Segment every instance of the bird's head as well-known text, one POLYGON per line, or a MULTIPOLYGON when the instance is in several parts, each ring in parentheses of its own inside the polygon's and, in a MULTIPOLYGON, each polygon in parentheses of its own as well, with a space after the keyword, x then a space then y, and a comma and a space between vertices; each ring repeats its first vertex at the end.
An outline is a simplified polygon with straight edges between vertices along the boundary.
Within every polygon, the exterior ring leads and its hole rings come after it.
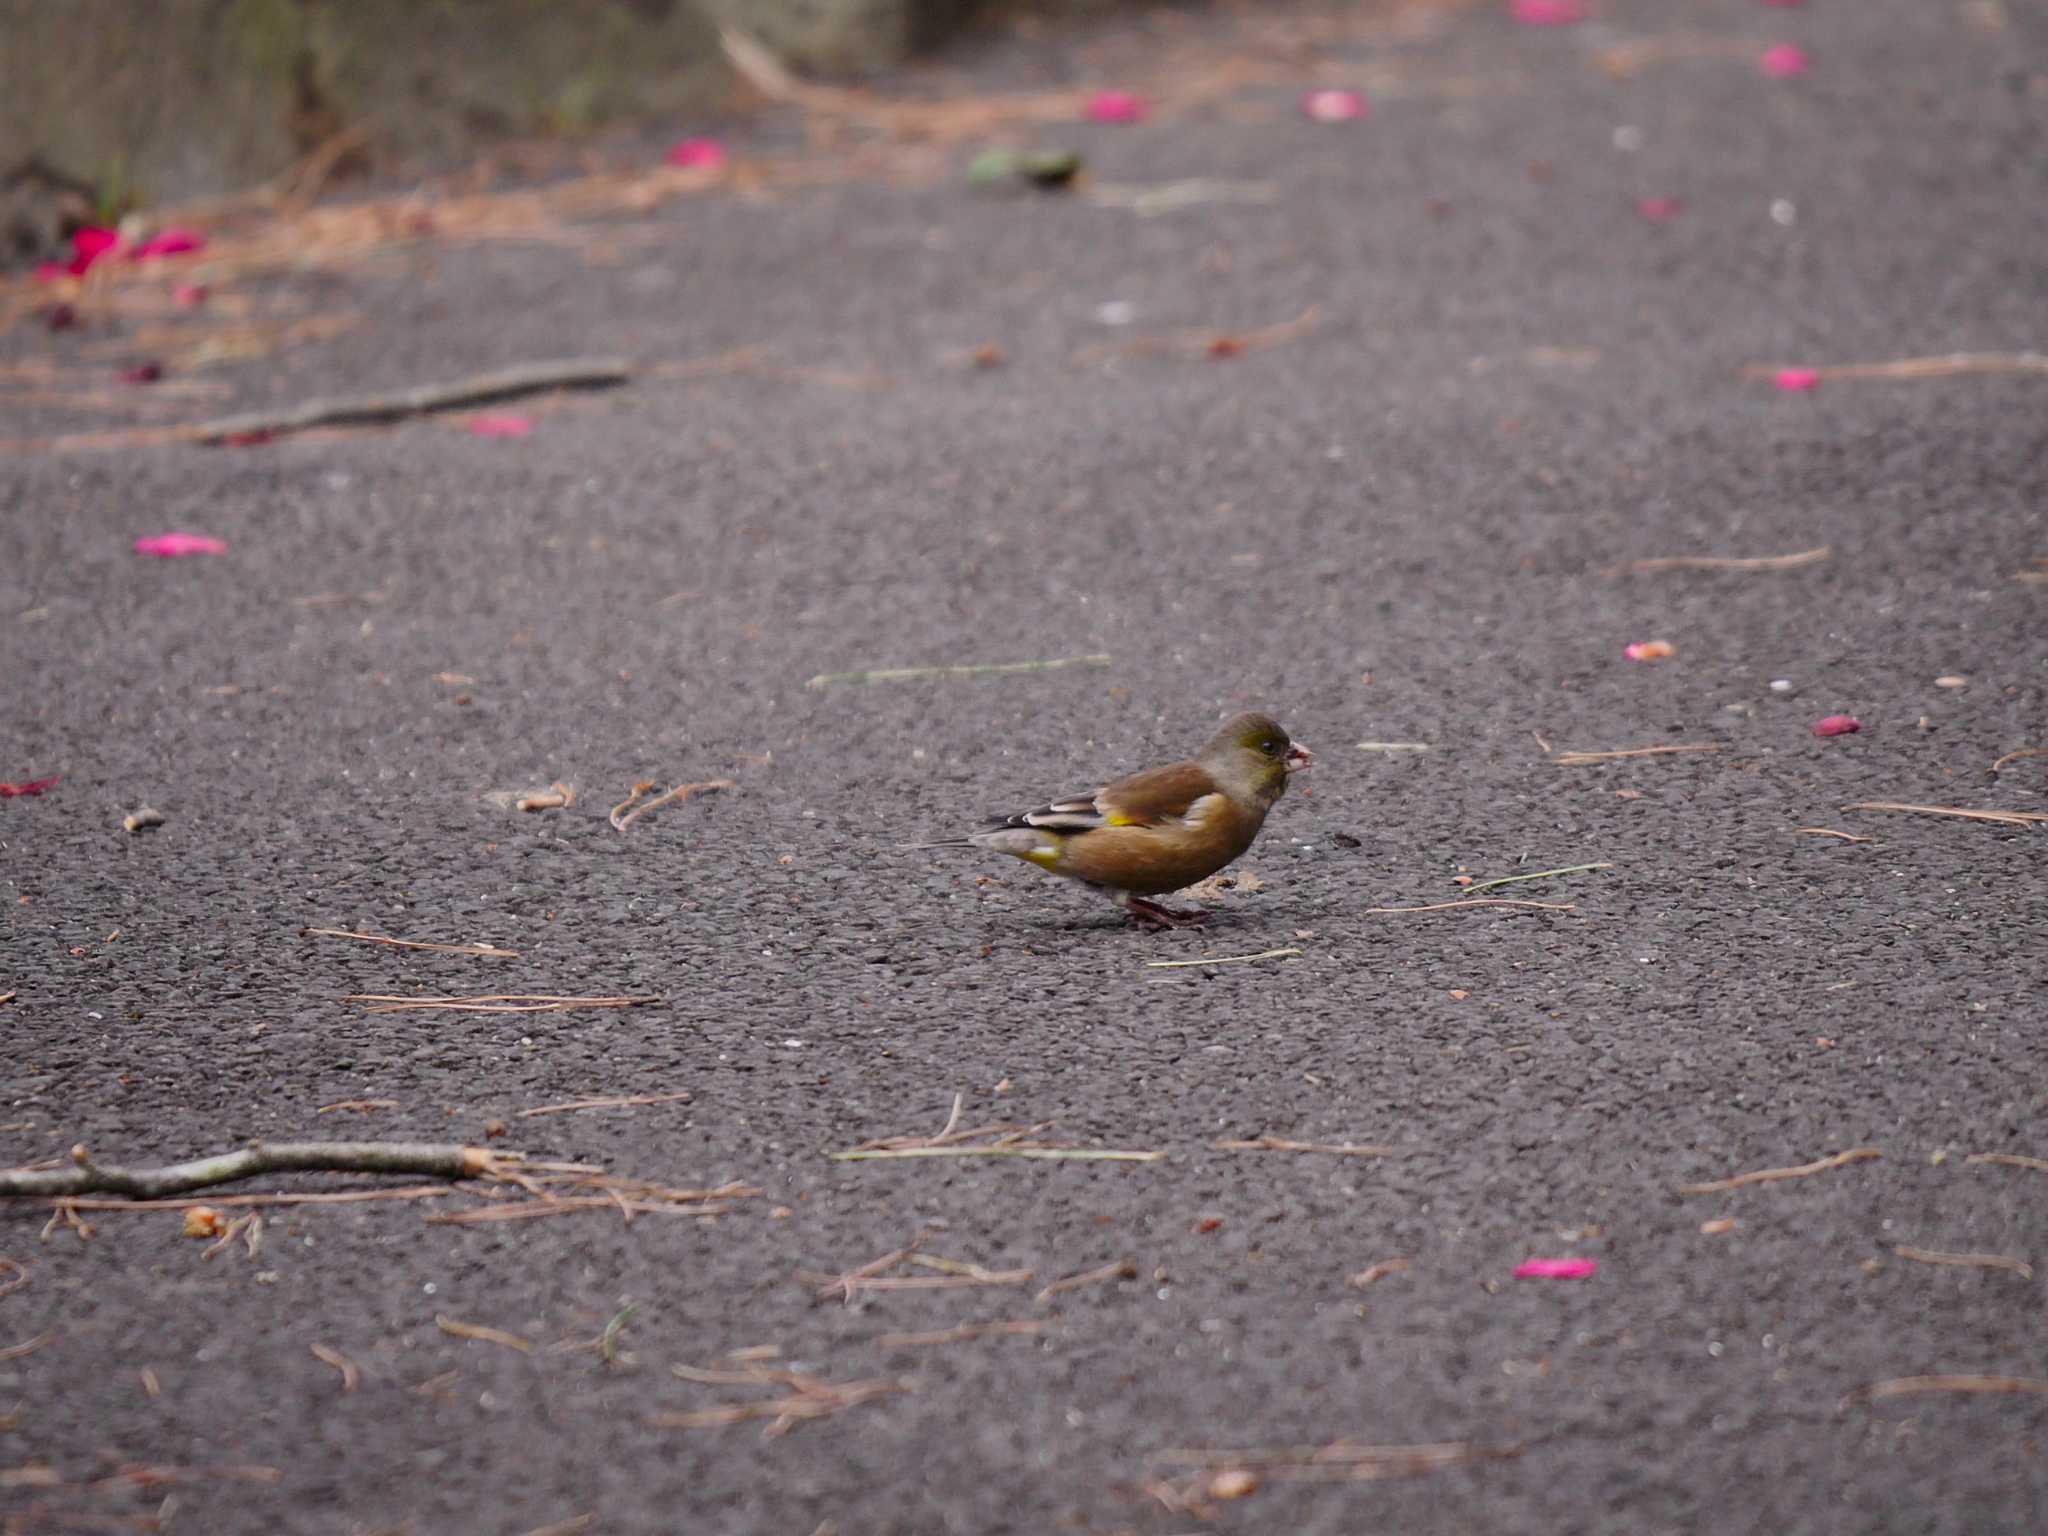
POLYGON ((1286 731, 1268 716, 1249 712, 1227 721, 1203 748, 1199 760, 1225 788, 1269 803, 1283 793, 1288 776, 1310 765, 1314 756, 1306 747, 1292 740, 1286 731))

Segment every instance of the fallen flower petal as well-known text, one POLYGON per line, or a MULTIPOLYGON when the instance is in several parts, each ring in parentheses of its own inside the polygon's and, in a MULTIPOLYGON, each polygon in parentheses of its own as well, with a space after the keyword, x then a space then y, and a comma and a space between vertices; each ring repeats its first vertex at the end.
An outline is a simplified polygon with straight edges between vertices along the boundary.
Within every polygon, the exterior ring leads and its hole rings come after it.
POLYGON ((226 553, 227 545, 222 541, 211 537, 181 532, 173 532, 161 535, 136 539, 134 548, 137 553, 162 558, 178 558, 226 553))
POLYGON ((119 248, 119 233, 109 229, 87 226, 76 231, 73 236, 73 256, 65 263, 43 263, 37 267, 35 275, 39 281, 53 281, 61 278, 82 276, 101 259, 119 248))
POLYGON ((1759 67, 1765 75, 1776 78, 1786 78, 1804 74, 1812 65, 1807 53, 1795 45, 1781 44, 1768 48, 1759 61, 1759 67))
POLYGON ((690 138, 679 141, 668 150, 664 158, 667 164, 688 169, 702 169, 715 170, 723 168, 728 162, 728 153, 720 141, 707 138, 690 138))
POLYGON ((1861 722, 1854 717, 1845 715, 1831 715, 1815 723, 1811 728, 1813 734, 1820 737, 1831 737, 1840 735, 1858 733, 1861 729, 1861 722))
POLYGON ((195 230, 174 227, 160 232, 127 253, 130 260, 147 260, 170 256, 195 253, 204 249, 207 243, 206 237, 195 230))
POLYGON ((1652 662, 1670 658, 1677 654, 1676 647, 1669 642, 1661 640, 1631 643, 1624 648, 1625 659, 1638 662, 1652 662))
POLYGON ((1300 100, 1300 108, 1305 115, 1315 122, 1332 123, 1356 120, 1366 116, 1369 109, 1364 97, 1359 92, 1343 89, 1322 89, 1304 93, 1300 100))
POLYGON ((530 418, 514 415, 482 415, 471 419, 469 429, 472 434, 483 437, 524 437, 531 434, 534 427, 530 418))
POLYGON ((1131 91, 1107 90, 1095 93, 1088 99, 1083 112, 1089 120, 1104 123, 1137 123, 1148 115, 1148 105, 1143 98, 1131 91))
POLYGON ((1774 377, 1775 387, 1788 392, 1806 392, 1816 389, 1822 381, 1822 376, 1817 370, 1806 368, 1786 368, 1778 371, 1774 377))
POLYGON ((1539 1258, 1528 1260, 1517 1266, 1513 1273, 1515 1278, 1575 1279, 1588 1277, 1597 1273, 1599 1266, 1596 1260, 1582 1258, 1539 1258))
POLYGON ((1671 197, 1640 198, 1635 206, 1639 216, 1649 222, 1658 223, 1669 221, 1681 211, 1683 206, 1679 199, 1671 197))
POLYGON ((141 385, 158 382, 163 376, 163 368, 161 363, 152 360, 123 370, 119 375, 122 382, 141 385))
POLYGON ((1512 0, 1510 9, 1513 20, 1525 25, 1538 26, 1555 26, 1573 24, 1584 20, 1584 9, 1579 0, 1512 0))
POLYGON ((51 776, 46 778, 20 783, 0 783, 0 798, 9 798, 40 795, 57 784, 61 776, 51 776))
POLYGON ((180 282, 172 287, 171 294, 174 303, 180 307, 188 308, 197 307, 205 302, 210 291, 205 285, 180 282))

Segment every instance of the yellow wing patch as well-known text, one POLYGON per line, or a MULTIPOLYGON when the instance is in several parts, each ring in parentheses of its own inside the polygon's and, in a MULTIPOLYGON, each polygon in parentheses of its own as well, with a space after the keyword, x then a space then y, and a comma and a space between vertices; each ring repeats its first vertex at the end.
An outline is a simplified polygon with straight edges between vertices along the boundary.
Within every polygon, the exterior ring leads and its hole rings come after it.
POLYGON ((1060 851, 1057 847, 1042 847, 1025 852, 1020 856, 1050 871, 1059 863, 1060 851))
POLYGON ((1112 811, 1105 814, 1103 825, 1110 827, 1119 827, 1132 826, 1141 824, 1140 818, 1121 812, 1112 811))

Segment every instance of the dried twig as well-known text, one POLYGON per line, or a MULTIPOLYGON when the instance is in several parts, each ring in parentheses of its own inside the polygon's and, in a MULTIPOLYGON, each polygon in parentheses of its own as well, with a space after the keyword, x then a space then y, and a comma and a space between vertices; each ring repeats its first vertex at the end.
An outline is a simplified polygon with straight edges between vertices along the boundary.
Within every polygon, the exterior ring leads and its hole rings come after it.
POLYGON ((912 1244, 886 1254, 861 1266, 833 1277, 817 1289, 814 1294, 818 1300, 828 1300, 836 1290, 843 1300, 850 1303, 856 1290, 866 1281, 885 1272, 905 1260, 915 1251, 916 1243, 912 1244))
POLYGON ((722 1405, 708 1409, 657 1413, 651 1422, 660 1427, 689 1428, 715 1427, 756 1419, 770 1419, 765 1436, 777 1437, 804 1421, 828 1416, 880 1396, 914 1390, 915 1383, 887 1377, 837 1383, 821 1380, 813 1373, 749 1364, 738 1370, 710 1369, 676 1366, 670 1368, 682 1380, 718 1385, 774 1385, 789 1389, 783 1397, 722 1405))
POLYGON ((1876 1382, 1853 1390, 1842 1397, 1839 1407, 1845 1409, 1858 1402, 1873 1402, 1893 1397, 1931 1393, 2015 1394, 2048 1394, 2048 1379, 1982 1375, 1948 1375, 1944 1374, 1897 1378, 1876 1382))
POLYGON ((0 1286, 0 1296, 4 1296, 24 1288, 30 1283, 30 1275, 26 1266, 15 1260, 0 1258, 0 1272, 6 1272, 10 1276, 0 1286))
POLYGON ((526 1354, 532 1353, 534 1347, 531 1342, 519 1336, 502 1330, 460 1321, 439 1313, 434 1320, 440 1331, 453 1337, 490 1343, 526 1354))
POLYGON ((827 1154, 832 1160, 851 1161, 938 1156, 1018 1156, 1023 1158, 1158 1162, 1166 1153, 1063 1147, 1028 1139, 1052 1127, 1051 1121, 1025 1126, 1002 1124, 963 1130, 957 1128, 965 1097, 956 1092, 946 1123, 936 1135, 899 1135, 866 1141, 846 1151, 827 1154))
POLYGON ((1910 379, 1941 378, 1972 374, 2048 373, 2048 354, 2023 352, 2015 353, 1961 353, 1907 358, 1881 362, 1814 366, 1804 364, 1750 365, 1743 369, 1744 376, 1770 378, 1790 369, 1813 373, 1824 379, 1910 379))
POLYGON ((83 1196, 66 1198, 63 1203, 80 1209, 102 1211, 182 1210, 203 1207, 262 1207, 353 1203, 445 1197, 455 1192, 451 1186, 437 1185, 389 1190, 379 1189, 336 1192, 300 1192, 220 1196, 186 1199, 130 1199, 83 1196))
POLYGON ((1064 1292, 1112 1280, 1128 1280, 1137 1278, 1138 1270, 1134 1260, 1124 1259, 1092 1269, 1056 1279, 1041 1289, 1034 1298, 1036 1302, 1043 1303, 1064 1292))
POLYGON ((1822 562, 1829 558, 1832 547, 1824 545, 1792 554, 1768 557, 1732 558, 1700 556, 1664 557, 1631 561, 1625 569, 1633 573, 1644 574, 1683 570, 1731 571, 1740 572, 1789 570, 1822 562))
POLYGON ((715 780, 681 784, 629 810, 645 791, 655 787, 653 781, 646 781, 634 787, 633 793, 610 813, 611 826, 621 831, 641 816, 665 804, 683 802, 698 794, 733 789, 737 782, 727 777, 715 780))
POLYGON ((520 952, 487 945, 455 945, 435 942, 413 941, 354 931, 307 927, 300 930, 300 936, 323 936, 349 939, 403 948, 471 956, 516 958, 520 952))
POLYGON ((323 426, 386 422, 416 415, 561 388, 606 386, 623 383, 632 377, 632 364, 618 358, 546 362, 504 368, 445 383, 423 385, 388 393, 309 400, 296 407, 223 418, 182 428, 182 435, 201 442, 215 443, 235 439, 257 439, 323 426))
POLYGON ((354 1361, 333 1347, 320 1343, 314 1343, 309 1348, 314 1357, 337 1370, 341 1376, 341 1390, 345 1393, 353 1393, 361 1381, 361 1370, 354 1361))
POLYGON ((1554 903, 1501 898, 1481 897, 1414 907, 1376 907, 1363 909, 1365 914, 1413 914, 1486 907, 1504 907, 1562 911, 1575 911, 1575 905, 1570 903, 1554 903))
POLYGON ((525 1118, 562 1113, 611 1108, 650 1105, 691 1100, 693 1096, 689 1090, 660 1094, 589 1098, 534 1107, 519 1111, 513 1118, 525 1118))
POLYGON ((2026 747, 2008 753, 1995 760, 1990 766, 1988 771, 1995 775, 2006 765, 2015 761, 2031 758, 2048 756, 2048 748, 2038 747, 2026 747))
POLYGON ((1203 967, 1299 956, 1306 952, 1296 946, 1240 955, 1214 957, 1203 959, 1146 962, 1147 968, 1172 968, 1203 967))
POLYGON ((1409 1258, 1397 1257, 1375 1262, 1364 1269, 1347 1276, 1345 1284, 1349 1287, 1364 1290, 1380 1279, 1390 1275, 1408 1270, 1413 1263, 1409 1258))
POLYGON ((1550 761, 1559 766, 1581 766, 1598 762, 1657 755, 1719 752, 1726 749, 1721 744, 1684 744, 1680 745, 1658 745, 1632 749, 1601 751, 1563 751, 1552 756, 1550 761))
POLYGON ((1391 1156, 1394 1149, 1386 1146, 1359 1144, 1337 1144, 1297 1141, 1268 1135, 1252 1139, 1215 1141, 1210 1145, 1216 1150, 1239 1151, 1273 1151, 1363 1156, 1391 1156))
POLYGON ((1464 893, 1467 898, 1488 889, 1508 884, 1552 878, 1577 873, 1601 870, 1616 867, 1610 862, 1600 862, 1492 879, 1466 887, 1464 893))
POLYGON ((455 1011, 489 1013, 565 1012, 580 1009, 619 1009, 663 1002, 661 995, 625 995, 565 996, 545 994, 486 994, 450 997, 409 997, 401 995, 352 994, 342 1000, 377 1004, 366 1011, 373 1013, 408 1011, 455 1011))
POLYGON ((2016 1274, 2025 1279, 2032 1279, 2034 1270, 2024 1261, 2004 1256, 1978 1253, 1927 1250, 1905 1245, 1894 1245, 1892 1252, 1900 1258, 1931 1265, 1996 1269, 2016 1274))
POLYGON ((46 1331, 21 1343, 0 1349, 0 1362, 22 1358, 39 1350, 51 1342, 55 1335, 46 1331))
POLYGON ((1969 819, 2003 824, 2026 825, 2048 821, 2048 813, 1973 809, 1890 802, 1865 802, 1843 806, 1844 811, 1879 811, 1909 813, 1969 819))
POLYGON ((1875 842, 1873 838, 1852 834, 1834 829, 1815 827, 1794 828, 1794 835, 1821 835, 1839 839, 1852 843, 1865 844, 1875 842))
POLYGON ((2017 1167, 2048 1173, 2048 1158, 2042 1158, 2002 1153, 1973 1153, 1965 1159, 1966 1164, 1992 1164, 2017 1167))
POLYGON ((156 1168, 127 1168, 94 1164, 83 1144, 71 1148, 72 1168, 0 1171, 0 1196, 69 1196, 105 1191, 149 1200, 270 1173, 307 1172, 397 1173, 459 1179, 498 1179, 517 1161, 515 1156, 455 1144, 313 1142, 254 1144, 235 1152, 156 1168))
POLYGON ((1881 1157, 1881 1150, 1873 1147, 1860 1147, 1798 1166, 1757 1170, 1719 1180, 1678 1186, 1677 1193, 1689 1195, 1720 1193, 1754 1184, 1804 1177, 1881 1157))
POLYGON ((1091 654, 1083 656, 1011 663, 938 665, 819 674, 808 679, 805 686, 810 689, 821 689, 837 684, 866 684, 939 678, 998 675, 1058 670, 1074 667, 1099 667, 1111 665, 1112 657, 1107 654, 1091 654))
POLYGON ((576 795, 574 787, 560 780, 553 782, 548 790, 528 793, 515 799, 512 804, 513 809, 522 813, 535 813, 546 810, 567 808, 575 803, 576 795))
POLYGON ((1038 1335, 1047 1331, 1051 1325, 1047 1319, 1018 1319, 1014 1320, 964 1324, 953 1328, 923 1332, 889 1333, 877 1336, 874 1342, 878 1347, 888 1348, 939 1345, 991 1336, 1038 1335))
POLYGON ((865 1161, 955 1156, 968 1157, 1014 1157, 1027 1160, 1109 1161, 1150 1163, 1165 1160, 1164 1150, 1134 1150, 1063 1147, 1035 1144, 996 1144, 992 1145, 957 1145, 938 1147, 914 1147, 884 1150, 852 1150, 827 1154, 834 1161, 865 1161))

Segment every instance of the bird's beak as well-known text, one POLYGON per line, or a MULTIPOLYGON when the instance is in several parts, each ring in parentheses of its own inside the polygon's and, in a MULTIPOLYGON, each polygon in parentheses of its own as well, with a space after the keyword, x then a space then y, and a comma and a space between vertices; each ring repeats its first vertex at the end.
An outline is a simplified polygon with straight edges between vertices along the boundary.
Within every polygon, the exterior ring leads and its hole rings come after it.
POLYGON ((1285 769, 1290 774, 1311 766, 1314 760, 1314 755, 1306 746, 1298 742, 1292 742, 1284 758, 1285 769))

